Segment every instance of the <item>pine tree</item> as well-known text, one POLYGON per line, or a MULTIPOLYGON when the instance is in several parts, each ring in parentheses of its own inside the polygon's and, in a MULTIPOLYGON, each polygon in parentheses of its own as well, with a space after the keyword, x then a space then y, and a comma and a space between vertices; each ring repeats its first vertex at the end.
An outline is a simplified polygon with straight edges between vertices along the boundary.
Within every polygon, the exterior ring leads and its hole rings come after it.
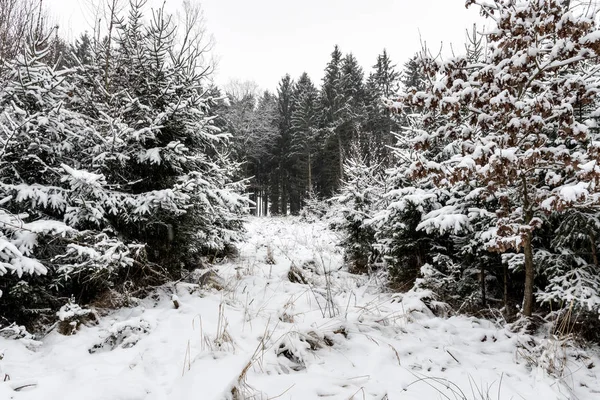
MULTIPOLYGON (((280 81, 277 93, 278 103, 278 119, 279 135, 274 156, 275 155, 276 168, 275 168, 272 182, 279 189, 273 192, 272 204, 279 202, 278 207, 274 205, 272 209, 273 214, 281 213, 286 216, 290 202, 290 195, 295 195, 295 189, 290 181, 290 169, 291 167, 289 158, 292 133, 292 122, 294 83, 289 74, 280 81), (273 195, 279 194, 278 199, 273 195)), ((295 213, 300 211, 296 208, 289 210, 295 213)))
POLYGON ((345 259, 351 266, 351 271, 360 273, 371 272, 379 259, 379 254, 375 245, 375 228, 371 221, 379 207, 385 187, 383 174, 378 165, 367 165, 361 158, 359 149, 355 146, 353 150, 353 156, 348 159, 345 164, 346 178, 340 191, 340 195, 334 198, 334 202, 339 206, 338 213, 341 217, 341 221, 337 226, 344 234, 341 244, 345 250, 345 259))
POLYGON ((306 73, 303 73, 297 83, 294 95, 294 109, 291 120, 292 128, 292 134, 291 147, 292 151, 296 156, 296 163, 300 168, 298 175, 302 177, 303 183, 299 183, 299 187, 303 188, 302 199, 305 199, 313 193, 313 169, 314 157, 317 150, 318 108, 318 91, 306 73))
POLYGON ((270 197, 269 190, 269 185, 270 175, 274 164, 273 155, 277 146, 278 132, 278 125, 277 96, 267 91, 265 91, 259 100, 256 111, 256 119, 257 123, 256 134, 257 140, 254 145, 255 152, 254 157, 257 167, 257 177, 260 183, 261 197, 263 204, 261 208, 264 216, 268 211, 268 202, 270 197))
POLYGON ((391 161, 390 152, 390 148, 394 143, 394 132, 399 132, 399 127, 389 108, 385 106, 384 99, 388 99, 397 94, 399 87, 399 82, 400 74, 396 70, 385 49, 382 54, 378 56, 376 64, 373 66, 374 70, 369 76, 366 83, 366 96, 365 101, 367 109, 367 115, 364 129, 365 129, 367 137, 364 141, 367 143, 363 152, 367 157, 372 155, 376 159, 383 161, 389 166, 391 161))
POLYGON ((4 315, 24 322, 37 315, 30 313, 31 309, 59 306, 59 298, 66 293, 82 292, 84 296, 94 296, 98 291, 109 286, 113 277, 134 264, 135 258, 141 256, 141 248, 135 243, 124 243, 107 224, 108 214, 121 210, 120 198, 109 189, 104 175, 87 172, 99 135, 93 120, 75 111, 79 102, 70 70, 59 70, 47 64, 52 50, 52 42, 44 38, 26 45, 24 54, 9 63, 9 74, 2 77, 2 89, 0 96, 0 135, 2 146, 0 157, 0 197, 2 205, 0 235, 2 241, 0 289, 3 293, 4 315))
POLYGON ((341 115, 344 105, 344 101, 341 84, 342 74, 342 54, 337 45, 331 55, 331 59, 326 67, 319 97, 319 113, 320 124, 319 139, 323 144, 318 157, 319 161, 316 167, 316 171, 318 178, 317 187, 319 192, 325 196, 330 196, 334 193, 343 174, 343 141, 339 127, 341 123, 341 115))
POLYGON ((8 310, 2 314, 23 321, 28 318, 27 309, 49 309, 60 307, 60 299, 76 294, 84 302, 129 278, 140 284, 155 283, 179 274, 180 267, 193 268, 202 254, 223 252, 240 237, 247 200, 240 195, 244 185, 233 180, 238 166, 228 159, 229 136, 218 131, 209 110, 210 99, 205 92, 205 70, 192 59, 182 56, 176 45, 176 28, 162 10, 155 10, 149 25, 143 24, 142 1, 132 1, 127 21, 115 18, 116 35, 87 49, 68 58, 75 68, 61 69, 53 54, 56 48, 49 38, 31 41, 22 57, 10 62, 7 74, 0 75, 0 141, 0 191, 1 213, 0 290, 8 310))
MULTIPOLYGON (((342 150, 340 153, 341 161, 344 161, 344 154, 349 152, 350 148, 350 144, 358 139, 363 130, 363 125, 366 115, 364 76, 363 70, 359 65, 357 59, 351 54, 347 54, 342 61, 341 91, 342 99, 340 114, 340 118, 338 139, 341 139, 341 146, 342 150)), ((339 176, 343 177, 343 173, 339 176)))
POLYGON ((417 54, 405 63, 400 79, 404 91, 420 91, 424 90, 425 86, 424 78, 426 78, 420 71, 420 63, 419 58, 421 57, 417 54))
POLYGON ((255 208, 257 215, 266 214, 269 197, 269 178, 271 170, 273 153, 278 136, 277 121, 277 100, 274 95, 267 91, 257 99, 253 93, 245 93, 241 99, 228 93, 228 106, 221 108, 221 117, 225 123, 223 129, 232 135, 232 156, 242 165, 243 177, 249 179, 249 184, 248 188, 251 200, 255 202, 255 208))

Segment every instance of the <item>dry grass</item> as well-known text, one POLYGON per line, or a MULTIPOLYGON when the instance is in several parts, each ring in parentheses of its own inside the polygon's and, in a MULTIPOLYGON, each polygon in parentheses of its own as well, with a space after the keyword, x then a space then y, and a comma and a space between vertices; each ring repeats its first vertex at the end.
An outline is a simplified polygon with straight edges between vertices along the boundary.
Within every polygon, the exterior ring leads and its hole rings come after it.
POLYGON ((497 389, 495 388, 496 382, 489 384, 477 384, 471 375, 469 375, 469 388, 462 388, 457 384, 447 379, 438 377, 419 376, 415 374, 417 379, 407 386, 405 390, 412 386, 419 384, 425 384, 434 389, 439 395, 439 399, 456 400, 500 400, 503 376, 501 376, 497 385, 497 389))

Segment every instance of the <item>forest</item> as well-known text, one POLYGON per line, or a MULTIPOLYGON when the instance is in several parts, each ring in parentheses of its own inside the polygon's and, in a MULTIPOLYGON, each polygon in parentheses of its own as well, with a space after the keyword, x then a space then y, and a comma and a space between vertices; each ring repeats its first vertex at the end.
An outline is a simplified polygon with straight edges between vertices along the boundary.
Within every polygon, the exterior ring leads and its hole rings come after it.
POLYGON ((481 13, 499 26, 486 34, 476 27, 466 32, 463 52, 445 57, 426 48, 398 67, 384 49, 366 75, 353 55, 335 46, 318 89, 306 74, 294 79, 287 75, 281 79, 276 94, 236 91, 223 115, 233 136, 235 155, 245 166, 252 200, 264 203, 254 211, 264 214, 297 214, 317 206, 320 198, 337 209, 333 224, 345 234, 342 242, 350 268, 363 274, 385 269, 391 289, 409 290, 416 283, 433 289, 463 311, 502 307, 506 315, 531 315, 538 304, 546 312, 575 307, 595 322, 599 303, 600 274, 597 251, 600 229, 598 214, 599 151, 598 36, 597 15, 584 3, 558 1, 524 2, 518 7, 511 1, 485 4, 468 0, 467 5, 480 5, 481 13))
MULTIPOLYGON (((342 259, 338 269, 378 287, 382 294, 394 296, 421 293, 419 299, 435 316, 462 316, 498 321, 501 326, 532 335, 550 323, 549 337, 563 336, 594 346, 600 344, 600 41, 600 6, 592 1, 560 0, 465 0, 466 7, 478 9, 487 26, 473 26, 465 31, 464 45, 448 54, 425 46, 408 60, 395 60, 385 48, 365 69, 349 49, 334 44, 321 81, 315 81, 307 74, 282 76, 275 92, 261 90, 253 81, 232 80, 222 87, 214 84, 200 5, 184 1, 182 14, 172 15, 163 8, 149 8, 145 0, 105 1, 108 28, 85 32, 70 42, 53 26, 42 0, 0 0, 0 338, 40 338, 56 328, 67 336, 100 317, 95 309, 125 309, 183 282, 198 284, 195 270, 209 271, 223 288, 220 265, 240 264, 240 252, 257 234, 253 224, 314 224, 333 233, 342 259)), ((308 286, 317 299, 307 271, 327 264, 323 255, 304 265, 290 258, 292 250, 265 243, 266 266, 290 259, 283 280, 308 286)), ((333 306, 331 272, 324 272, 323 317, 339 318, 344 305, 333 306)), ((283 342, 277 353, 300 365, 306 361, 283 342)), ((231 398, 261 398, 241 395, 240 384, 227 392, 231 398)), ((221 324, 216 339, 224 347, 226 328, 221 324)), ((181 307, 175 290, 167 301, 181 307)), ((323 346, 300 340, 313 350, 323 346)))

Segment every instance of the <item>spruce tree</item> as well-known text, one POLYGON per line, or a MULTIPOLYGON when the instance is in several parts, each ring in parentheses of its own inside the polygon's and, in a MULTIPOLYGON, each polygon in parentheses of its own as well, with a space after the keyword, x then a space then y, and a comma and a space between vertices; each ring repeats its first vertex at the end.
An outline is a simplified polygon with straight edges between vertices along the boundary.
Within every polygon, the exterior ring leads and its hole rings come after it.
POLYGON ((195 268, 201 255, 222 253, 240 237, 247 200, 239 194, 244 186, 233 180, 238 165, 228 160, 229 136, 221 133, 212 122, 203 69, 188 57, 180 57, 176 43, 176 28, 162 10, 155 10, 149 24, 143 23, 142 2, 132 1, 128 19, 115 19, 113 38, 69 58, 74 68, 64 69, 53 59, 54 43, 46 38, 30 41, 23 55, 10 62, 8 72, 0 75, 0 138, 0 201, 2 205, 0 288, 4 301, 3 315, 26 322, 28 309, 56 309, 64 298, 76 295, 79 301, 87 302, 104 290, 116 287, 127 279, 141 285, 160 282, 180 274, 181 268, 195 268))
POLYGON ((343 174, 343 141, 339 127, 341 123, 341 115, 344 104, 344 99, 342 89, 342 54, 337 44, 331 54, 331 59, 326 67, 319 97, 319 115, 320 122, 319 139, 323 144, 318 157, 319 161, 316 170, 318 178, 318 191, 325 196, 330 196, 334 193, 343 174))
MULTIPOLYGON (((279 137, 276 146, 275 153, 276 167, 274 171, 275 175, 272 183, 278 185, 279 199, 272 198, 272 203, 279 201, 279 207, 277 211, 274 207, 272 211, 275 215, 279 211, 282 215, 287 215, 290 202, 290 196, 296 196, 296 189, 290 179, 291 174, 290 149, 292 134, 292 120, 294 87, 294 83, 289 73, 281 79, 277 92, 279 137)), ((290 212, 297 213, 300 209, 292 208, 290 212)))
POLYGON ((397 94, 399 89, 399 82, 400 74, 396 70, 385 49, 382 54, 378 56, 376 64, 373 66, 374 70, 369 76, 366 83, 366 100, 365 98, 367 117, 366 115, 365 129, 367 137, 365 141, 367 144, 363 152, 367 157, 371 157, 375 160, 385 161, 385 164, 389 166, 391 161, 390 148, 394 143, 394 133, 399 131, 399 127, 396 119, 392 117, 392 112, 389 108, 385 106, 384 99, 388 99, 397 94))
POLYGON ((302 180, 297 184, 302 190, 301 200, 313 195, 313 166, 315 155, 317 151, 318 107, 318 91, 306 73, 303 73, 297 83, 294 95, 294 109, 291 120, 292 126, 292 134, 291 149, 295 157, 295 162, 298 167, 298 175, 302 180))
POLYGON ((341 220, 335 227, 343 232, 341 243, 345 250, 345 261, 349 264, 351 272, 358 273, 372 272, 379 261, 380 254, 377 248, 375 239, 376 229, 372 222, 373 218, 381 205, 382 197, 385 191, 385 178, 382 170, 379 165, 367 165, 357 145, 353 145, 352 150, 352 155, 345 163, 345 179, 340 190, 340 194, 333 199, 338 208, 337 212, 341 220))
POLYGON ((2 205, 0 235, 3 244, 1 253, 0 284, 4 304, 3 315, 26 323, 37 315, 30 310, 60 307, 60 298, 66 294, 80 293, 88 299, 110 286, 113 278, 134 265, 136 258, 142 256, 142 248, 133 242, 125 243, 108 224, 109 214, 123 211, 120 195, 112 193, 103 174, 89 172, 94 155, 94 148, 102 142, 93 119, 81 114, 77 110, 80 99, 77 95, 71 70, 58 69, 46 63, 52 51, 51 40, 31 40, 23 54, 10 62, 7 75, 1 77, 3 89, 0 93, 0 136, 3 146, 0 155, 0 197, 2 205))

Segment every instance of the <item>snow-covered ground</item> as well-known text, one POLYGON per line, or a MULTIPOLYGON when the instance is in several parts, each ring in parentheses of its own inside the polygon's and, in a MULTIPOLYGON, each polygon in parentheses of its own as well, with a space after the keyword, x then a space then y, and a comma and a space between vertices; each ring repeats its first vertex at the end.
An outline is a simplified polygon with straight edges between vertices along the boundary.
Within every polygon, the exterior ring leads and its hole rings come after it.
POLYGON ((97 326, 83 327, 73 336, 63 336, 54 330, 39 344, 26 339, 12 340, 0 339, 0 349, 6 349, 0 367, 12 380, 0 384, 0 399, 147 400, 204 400, 229 398, 278 399, 600 399, 600 362, 597 351, 568 349, 564 359, 562 346, 512 332, 489 321, 462 316, 446 318, 436 317, 424 304, 420 293, 409 293, 402 296, 383 293, 380 281, 345 273, 336 236, 321 223, 307 224, 292 218, 254 219, 248 223, 249 240, 241 246, 239 260, 214 266, 222 281, 215 280, 214 285, 225 287, 221 291, 192 283, 202 274, 197 270, 190 284, 182 282, 164 288, 135 307, 119 310, 101 318, 97 326), (560 380, 550 376, 540 367, 530 366, 532 362, 564 366, 560 380), (546 344, 544 353, 529 353, 523 349, 535 341, 546 344), (300 282, 290 282, 289 271, 292 266, 301 272, 300 282), (10 388, 33 384, 19 391, 10 388), (173 294, 180 306, 174 307, 173 294))

